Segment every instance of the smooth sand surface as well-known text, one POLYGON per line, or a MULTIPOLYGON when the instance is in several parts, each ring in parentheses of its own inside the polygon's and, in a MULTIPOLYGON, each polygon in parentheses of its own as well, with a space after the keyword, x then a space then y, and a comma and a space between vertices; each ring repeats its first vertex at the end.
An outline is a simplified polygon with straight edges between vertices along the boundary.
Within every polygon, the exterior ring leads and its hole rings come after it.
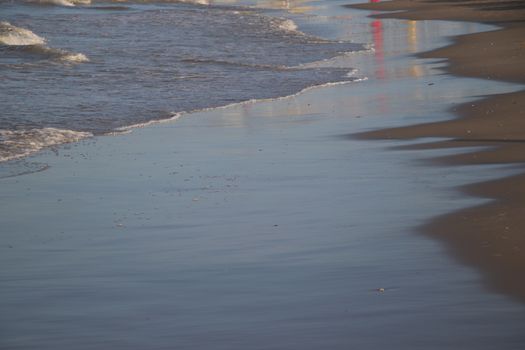
POLYGON ((419 234, 416 228, 430 218, 487 201, 458 194, 454 187, 517 173, 517 169, 502 165, 422 166, 419 160, 430 152, 437 157, 460 155, 466 149, 388 150, 407 142, 357 140, 346 137, 349 133, 453 118, 444 102, 459 106, 483 94, 517 91, 517 85, 443 75, 435 61, 416 58, 412 54, 447 44, 448 36, 491 29, 477 24, 368 19, 365 12, 337 7, 347 1, 319 2, 302 25, 319 35, 375 43, 376 50, 366 55, 350 57, 342 63, 360 68, 369 81, 314 89, 291 98, 248 104, 186 115, 175 122, 150 126, 125 135, 96 138, 42 153, 26 160, 2 165, 0 184, 0 267, 0 349, 265 349, 524 349, 525 306, 507 296, 485 290, 479 272, 450 260, 439 243, 419 234))
MULTIPOLYGON (((484 272, 491 287, 525 301, 525 241, 523 232, 525 221, 525 194, 522 190, 525 185, 525 176, 521 175, 464 187, 464 192, 474 196, 492 199, 488 204, 445 216, 432 222, 425 230, 448 243, 452 250, 462 261, 479 268, 484 272)), ((448 62, 447 71, 458 75, 521 83, 525 83, 525 3, 521 1, 394 1, 389 2, 365 4, 354 6, 368 10, 403 11, 378 15, 382 18, 391 17, 420 20, 425 19, 444 19, 490 23, 500 26, 498 30, 456 37, 452 45, 425 53, 421 57, 444 59, 448 62)), ((445 137, 451 140, 422 146, 426 148, 477 146, 483 147, 465 154, 438 159, 450 164, 498 164, 515 163, 520 167, 525 160, 525 90, 511 93, 492 95, 482 100, 449 109, 459 117, 455 120, 411 126, 404 128, 381 130, 362 135, 368 138, 385 138, 408 139, 427 137, 445 137)))

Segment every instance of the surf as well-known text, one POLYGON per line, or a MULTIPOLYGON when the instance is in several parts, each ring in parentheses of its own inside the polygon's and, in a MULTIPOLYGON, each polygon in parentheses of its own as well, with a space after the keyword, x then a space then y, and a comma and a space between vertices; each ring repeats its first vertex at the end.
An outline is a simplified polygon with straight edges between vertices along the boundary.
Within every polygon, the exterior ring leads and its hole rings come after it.
POLYGON ((19 27, 13 25, 8 22, 2 21, 0 24, 0 44, 8 46, 18 46, 37 45, 41 45, 45 44, 45 39, 35 34, 31 30, 19 27))
POLYGON ((57 48, 51 48, 46 45, 46 39, 25 28, 15 26, 8 22, 2 21, 4 22, 0 22, 0 47, 4 46, 2 51, 6 57, 10 54, 23 55, 25 52, 26 55, 42 59, 49 59, 60 62, 71 63, 76 63, 89 62, 88 58, 85 54, 72 52, 57 48))
POLYGON ((78 5, 89 5, 91 4, 91 0, 28 0, 27 3, 37 4, 44 5, 56 5, 61 6, 72 7, 78 5))

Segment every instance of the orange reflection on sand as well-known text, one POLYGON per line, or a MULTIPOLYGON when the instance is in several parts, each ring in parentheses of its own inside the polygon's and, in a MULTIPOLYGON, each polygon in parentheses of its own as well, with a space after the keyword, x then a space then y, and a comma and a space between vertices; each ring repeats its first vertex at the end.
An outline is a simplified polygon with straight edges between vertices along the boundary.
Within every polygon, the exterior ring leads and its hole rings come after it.
MULTIPOLYGON (((384 57, 385 57, 384 40, 384 27, 382 21, 378 19, 371 22, 372 34, 372 38, 375 50, 375 59, 376 67, 375 71, 377 79, 388 79, 388 71, 385 66, 384 57)), ((410 52, 418 52, 418 22, 411 20, 406 22, 407 24, 406 38, 410 52)), ((422 66, 414 64, 402 70, 405 72, 399 74, 406 75, 404 74, 415 77, 419 77, 423 75, 422 66)), ((369 2, 376 3, 381 0, 369 0, 369 2)))
MULTIPOLYGON (((418 30, 417 26, 418 26, 417 22, 413 20, 409 20, 407 27, 407 36, 408 46, 411 52, 418 52, 418 30)), ((408 71, 409 75, 414 77, 418 77, 422 76, 424 72, 422 70, 421 66, 413 64, 409 67, 408 71)))
MULTIPOLYGON (((384 41, 383 24, 381 20, 377 19, 372 21, 370 25, 372 29, 372 38, 374 46, 375 54, 374 52, 375 62, 375 74, 377 79, 386 79, 387 77, 384 60, 384 41)), ((386 96, 380 93, 377 97, 377 105, 382 113, 385 113, 388 109, 388 100, 386 96)), ((379 0, 370 0, 370 2, 379 2, 379 0)))
POLYGON ((418 50, 417 39, 417 22, 413 20, 406 21, 408 22, 407 31, 408 32, 407 36, 409 47, 412 52, 416 52, 418 50))
POLYGON ((371 24, 372 30, 372 34, 375 52, 376 67, 376 77, 380 79, 386 78, 384 62, 384 50, 383 46, 384 42, 383 31, 383 26, 381 20, 374 20, 371 24))

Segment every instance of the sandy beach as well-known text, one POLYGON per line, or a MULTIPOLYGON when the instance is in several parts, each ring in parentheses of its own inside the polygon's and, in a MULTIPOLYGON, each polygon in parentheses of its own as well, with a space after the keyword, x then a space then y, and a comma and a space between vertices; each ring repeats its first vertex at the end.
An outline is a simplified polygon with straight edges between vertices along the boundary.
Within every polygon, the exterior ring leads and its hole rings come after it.
MULTIPOLYGON (((522 171, 518 126, 506 129, 509 134, 494 134, 492 125, 475 122, 472 111, 508 110, 508 104, 496 106, 493 101, 514 101, 514 114, 522 104, 520 79, 487 80, 480 76, 444 74, 444 70, 457 69, 442 60, 460 41, 495 33, 495 24, 462 21, 394 19, 384 14, 346 7, 348 0, 329 1, 261 2, 303 17, 294 18, 300 30, 322 38, 371 44, 375 49, 315 63, 347 68, 360 80, 310 88, 292 96, 243 103, 185 114, 173 121, 152 124, 116 135, 95 137, 41 151, 23 159, 0 163, 0 349, 229 349, 465 349, 522 349, 525 343, 525 306, 520 298, 521 254, 507 255, 507 251, 520 244, 519 230, 522 171), (504 222, 509 227, 503 236, 497 227, 504 222), (457 130, 469 127, 471 138, 457 130), (473 224, 487 237, 480 239, 473 224), (458 43, 443 49, 459 35, 458 43), (450 259, 451 250, 461 259, 450 259)), ((518 115, 509 115, 496 123, 518 122, 518 115)))
MULTIPOLYGON (((489 286, 525 301, 525 283, 521 277, 525 272, 525 238, 523 234, 525 197, 522 191, 525 179, 522 174, 506 178, 467 186, 462 189, 468 195, 491 199, 490 203, 439 218, 423 229, 431 235, 446 242, 454 253, 462 261, 479 268, 486 274, 489 286)), ((448 62, 447 71, 456 75, 521 83, 525 83, 525 4, 520 1, 393 1, 388 3, 356 5, 360 8, 402 12, 377 16, 416 19, 443 19, 481 22, 495 24, 501 28, 493 31, 456 37, 453 45, 424 53, 420 57, 444 59, 448 62)), ((520 167, 525 160, 524 126, 525 120, 525 91, 518 91, 513 93, 490 95, 482 100, 449 109, 459 117, 450 121, 418 125, 405 128, 384 130, 362 135, 373 138, 386 138, 409 139, 425 137, 444 137, 448 140, 417 147, 430 148, 476 146, 480 148, 467 153, 438 159, 447 164, 515 164, 520 167)))

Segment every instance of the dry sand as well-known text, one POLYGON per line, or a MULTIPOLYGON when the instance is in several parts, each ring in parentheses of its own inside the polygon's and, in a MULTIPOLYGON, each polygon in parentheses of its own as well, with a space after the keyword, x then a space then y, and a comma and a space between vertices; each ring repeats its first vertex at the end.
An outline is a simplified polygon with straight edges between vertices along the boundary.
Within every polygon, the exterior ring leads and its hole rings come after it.
MULTIPOLYGON (((490 203, 440 217, 426 225, 424 230, 433 236, 445 241, 460 260, 481 269, 492 288, 525 301, 525 237, 525 174, 493 181, 475 184, 462 188, 469 195, 494 199, 490 203)), ((501 26, 498 30, 456 37, 452 45, 422 54, 426 58, 443 58, 449 62, 447 69, 450 73, 464 76, 521 83, 525 82, 525 2, 520 0, 510 1, 481 0, 459 1, 394 0, 390 2, 364 4, 353 6, 361 9, 399 12, 374 15, 381 18, 398 18, 418 20, 434 19, 482 22, 501 26)), ((438 159, 449 164, 491 164, 514 163, 521 165, 525 162, 525 90, 513 93, 488 96, 482 101, 466 104, 452 110, 459 117, 455 120, 376 131, 359 135, 366 138, 410 139, 424 137, 445 137, 451 140, 418 146, 420 148, 432 148, 482 146, 474 152, 438 159)))

